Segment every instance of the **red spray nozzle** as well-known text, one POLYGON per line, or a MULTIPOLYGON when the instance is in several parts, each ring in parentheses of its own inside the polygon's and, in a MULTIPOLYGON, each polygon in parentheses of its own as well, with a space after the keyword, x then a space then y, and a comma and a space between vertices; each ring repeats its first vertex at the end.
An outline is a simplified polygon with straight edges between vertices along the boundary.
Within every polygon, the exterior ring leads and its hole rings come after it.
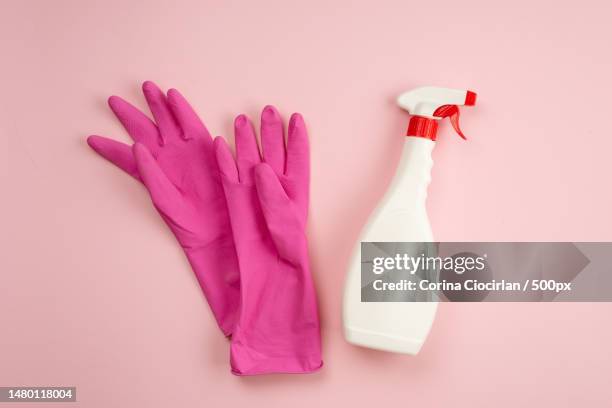
POLYGON ((408 136, 414 136, 427 138, 431 140, 436 140, 437 126, 436 121, 448 117, 455 131, 464 139, 467 139, 459 127, 459 106, 471 106, 475 105, 477 96, 475 92, 470 91, 445 88, 431 87, 418 88, 403 94, 398 99, 399 105, 405 109, 412 115, 408 129, 408 136))
POLYGON ((469 90, 466 92, 466 96, 464 105, 467 106, 474 106, 476 102, 477 94, 474 92, 469 90))

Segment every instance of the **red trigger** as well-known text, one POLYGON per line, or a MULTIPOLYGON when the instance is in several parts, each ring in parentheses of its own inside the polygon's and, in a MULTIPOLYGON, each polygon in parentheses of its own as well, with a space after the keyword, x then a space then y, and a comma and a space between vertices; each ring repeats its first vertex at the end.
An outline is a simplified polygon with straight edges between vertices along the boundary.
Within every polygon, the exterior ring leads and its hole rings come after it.
POLYGON ((457 134, 465 140, 467 140, 465 136, 462 132, 459 125, 459 120, 460 112, 458 106, 454 105, 443 105, 438 108, 433 114, 433 116, 444 118, 449 117, 451 123, 457 134))

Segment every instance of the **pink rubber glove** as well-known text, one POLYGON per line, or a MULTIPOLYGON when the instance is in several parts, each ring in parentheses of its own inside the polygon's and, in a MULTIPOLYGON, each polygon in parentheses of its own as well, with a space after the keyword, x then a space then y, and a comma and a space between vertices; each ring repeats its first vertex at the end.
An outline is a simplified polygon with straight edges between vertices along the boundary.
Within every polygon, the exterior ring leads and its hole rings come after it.
POLYGON ((240 288, 238 266, 224 194, 213 152, 213 141, 207 129, 187 102, 178 91, 171 89, 166 96, 153 82, 144 82, 143 91, 156 123, 129 103, 116 96, 109 98, 110 107, 135 142, 132 147, 116 141, 98 136, 90 136, 87 141, 96 152, 126 172, 144 183, 156 208, 183 248, 219 325, 225 335, 231 334, 237 319, 240 288))
POLYGON ((215 138, 216 156, 226 197, 240 267, 241 291, 240 316, 232 337, 231 350, 232 373, 243 375, 274 373, 302 373, 314 371, 322 366, 319 322, 315 290, 310 272, 305 228, 309 201, 309 154, 307 132, 301 115, 293 114, 289 124, 287 147, 285 150, 282 120, 274 107, 267 106, 262 113, 261 134, 264 164, 261 159, 252 125, 246 116, 240 115, 235 119, 236 162, 223 138, 215 138))

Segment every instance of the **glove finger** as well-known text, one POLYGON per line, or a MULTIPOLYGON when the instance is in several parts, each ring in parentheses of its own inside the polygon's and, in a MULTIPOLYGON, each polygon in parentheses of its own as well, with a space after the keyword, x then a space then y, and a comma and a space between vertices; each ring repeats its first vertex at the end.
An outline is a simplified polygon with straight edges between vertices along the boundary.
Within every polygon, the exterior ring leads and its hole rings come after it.
POLYGON ((155 152, 159 147, 159 132, 157 127, 148 117, 135 107, 118 96, 112 96, 107 100, 110 108, 134 141, 146 145, 151 151, 155 152))
POLYGON ((188 102, 178 90, 174 89, 169 89, 167 96, 167 102, 182 131, 183 138, 187 140, 196 137, 203 137, 209 140, 212 140, 210 134, 204 124, 188 102))
POLYGON ((255 183, 258 196, 266 224, 271 235, 273 241, 281 257, 287 260, 292 261, 299 259, 299 255, 302 248, 303 227, 298 220, 294 206, 281 184, 277 176, 269 165, 265 163, 261 163, 255 167, 255 183))
POLYGON ((150 194, 152 200, 157 209, 171 219, 174 211, 182 202, 182 196, 178 190, 166 176, 149 150, 143 144, 137 143, 133 147, 133 152, 139 173, 150 194))
POLYGON ((251 183, 253 179, 253 175, 254 167, 261 162, 261 158, 254 130, 251 121, 244 115, 239 115, 234 122, 235 133, 236 155, 239 177, 241 183, 251 183))
POLYGON ((264 161, 269 164, 277 175, 282 175, 285 171, 285 144, 283 126, 281 117, 275 107, 269 105, 264 108, 261 117, 261 137, 263 157, 264 161))
POLYGON ((239 180, 238 176, 238 172, 235 161, 229 148, 225 140, 221 137, 216 137, 213 142, 216 160, 218 165, 219 170, 223 177, 222 180, 229 180, 237 183, 239 180))
POLYGON ((165 95, 157 85, 151 81, 145 81, 142 87, 145 98, 154 117, 158 127, 162 145, 166 143, 168 140, 180 138, 181 131, 175 120, 169 107, 165 95))
POLYGON ((87 138, 87 142, 90 147, 100 155, 136 179, 140 180, 139 175, 134 156, 131 149, 131 146, 111 139, 95 135, 92 135, 87 138))
POLYGON ((308 136, 303 117, 298 113, 294 113, 291 117, 288 128, 287 155, 287 164, 286 175, 296 180, 299 185, 304 185, 308 188, 308 183, 310 171, 309 146, 308 136))

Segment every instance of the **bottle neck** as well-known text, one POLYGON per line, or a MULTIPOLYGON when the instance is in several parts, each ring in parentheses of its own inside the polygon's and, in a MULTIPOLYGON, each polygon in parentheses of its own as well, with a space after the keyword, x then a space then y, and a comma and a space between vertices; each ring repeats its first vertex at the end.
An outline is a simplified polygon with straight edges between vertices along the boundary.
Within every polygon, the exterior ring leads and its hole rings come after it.
POLYGON ((407 131, 407 137, 418 137, 428 139, 434 141, 436 140, 438 125, 437 120, 425 117, 419 116, 414 116, 410 119, 407 131))

